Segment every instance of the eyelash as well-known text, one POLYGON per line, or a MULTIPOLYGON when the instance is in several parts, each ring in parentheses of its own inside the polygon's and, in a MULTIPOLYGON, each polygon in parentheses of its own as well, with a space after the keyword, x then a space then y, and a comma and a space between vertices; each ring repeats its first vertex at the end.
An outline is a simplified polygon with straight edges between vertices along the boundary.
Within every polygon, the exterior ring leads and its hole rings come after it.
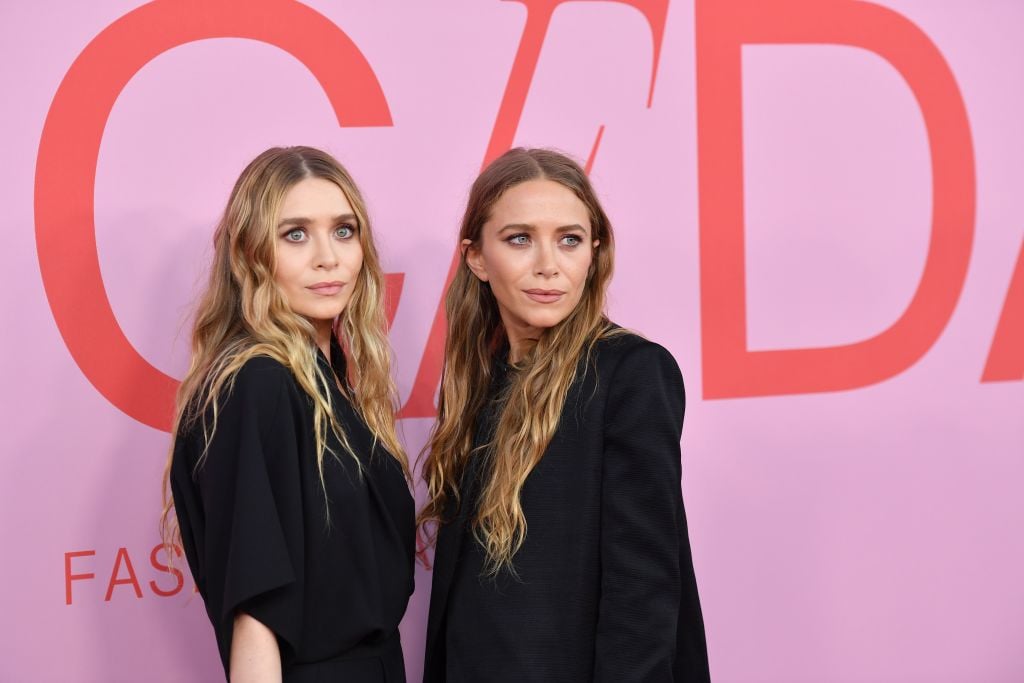
MULTIPOLYGON (((507 237, 504 241, 515 247, 522 246, 526 246, 526 242, 516 242, 515 240, 522 238, 530 239, 528 233, 517 233, 507 237)), ((560 242, 566 240, 575 240, 575 242, 571 244, 565 244, 566 247, 573 248, 578 246, 583 243, 583 239, 581 236, 573 234, 564 234, 560 240, 560 242)))
MULTIPOLYGON (((306 241, 305 237, 307 233, 305 228, 293 228, 282 233, 282 238, 287 242, 295 244, 300 244, 306 241), (301 234, 303 239, 294 240, 289 237, 296 233, 301 234)), ((347 240, 353 237, 356 232, 356 228, 349 224, 343 224, 336 227, 333 232, 338 239, 343 240, 347 240), (342 236, 336 234, 344 230, 348 231, 349 234, 342 236)))

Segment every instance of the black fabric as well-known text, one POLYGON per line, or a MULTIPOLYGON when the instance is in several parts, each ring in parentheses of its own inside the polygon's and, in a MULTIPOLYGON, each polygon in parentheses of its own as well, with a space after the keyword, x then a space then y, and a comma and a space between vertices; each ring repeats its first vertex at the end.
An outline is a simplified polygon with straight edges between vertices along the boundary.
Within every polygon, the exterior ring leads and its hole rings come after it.
MULTIPOLYGON (((205 442, 200 424, 176 438, 170 480, 185 553, 212 624, 227 675, 235 613, 246 612, 269 627, 278 637, 285 680, 309 680, 309 664, 376 659, 374 666, 355 667, 343 680, 374 682, 404 680, 393 671, 404 671, 397 629, 414 587, 414 504, 400 466, 374 439, 363 421, 336 385, 331 387, 336 416, 362 466, 362 472, 329 431, 328 444, 339 457, 325 454, 324 471, 328 508, 317 470, 312 402, 287 368, 270 358, 251 358, 237 373, 231 393, 221 400, 216 430, 202 466, 195 468, 205 442)), ((332 346, 332 363, 338 377, 344 378, 344 357, 336 343, 332 346)), ((320 354, 320 368, 332 378, 331 364, 320 354)))
MULTIPOLYGON (((518 579, 504 571, 492 580, 484 575, 486 553, 469 528, 489 458, 500 454, 475 455, 463 476, 463 507, 452 506, 438 535, 428 629, 424 680, 429 683, 561 681, 658 682, 709 680, 704 628, 691 557, 681 490, 680 439, 685 402, 682 378, 675 360, 664 348, 633 334, 600 341, 584 374, 582 364, 569 394, 555 435, 541 461, 525 482, 521 499, 528 526, 526 541, 513 560, 518 579)), ((490 389, 492 401, 479 418, 476 446, 491 436, 497 414, 493 401, 505 381, 500 370, 490 389)))

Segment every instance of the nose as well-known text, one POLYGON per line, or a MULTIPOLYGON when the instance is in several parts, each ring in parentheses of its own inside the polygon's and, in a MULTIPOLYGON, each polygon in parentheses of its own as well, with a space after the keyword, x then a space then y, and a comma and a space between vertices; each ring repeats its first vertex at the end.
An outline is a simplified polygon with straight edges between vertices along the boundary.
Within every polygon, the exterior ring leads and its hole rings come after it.
POLYGON ((314 240, 314 260, 313 264, 314 268, 324 270, 332 270, 338 265, 339 261, 338 255, 336 251, 337 247, 336 243, 328 236, 318 235, 314 240))
POLYGON ((556 260, 555 246, 541 243, 537 247, 535 252, 536 256, 535 265, 535 274, 542 277, 549 278, 559 275, 556 260))

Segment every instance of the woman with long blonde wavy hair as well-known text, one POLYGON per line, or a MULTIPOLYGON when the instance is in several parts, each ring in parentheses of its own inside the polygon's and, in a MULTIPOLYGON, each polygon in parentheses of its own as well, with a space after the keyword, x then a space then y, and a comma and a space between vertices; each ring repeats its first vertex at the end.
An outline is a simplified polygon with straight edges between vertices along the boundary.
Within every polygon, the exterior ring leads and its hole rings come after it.
POLYGON ((662 347, 611 323, 604 313, 614 254, 613 229, 581 167, 563 154, 543 149, 512 149, 487 167, 472 186, 460 231, 462 256, 446 298, 447 332, 438 417, 422 472, 430 496, 418 519, 424 534, 436 540, 424 679, 428 682, 616 681, 707 681, 706 645, 680 489, 680 438, 684 408, 683 380, 674 358, 662 347))
POLYGON ((414 506, 408 487, 408 464, 395 430, 394 397, 384 311, 385 283, 363 198, 348 172, 330 155, 309 147, 270 148, 248 164, 235 184, 216 232, 209 282, 196 310, 190 366, 177 395, 173 445, 164 479, 164 544, 182 547, 213 626, 226 677, 234 681, 404 681, 404 663, 397 629, 412 591, 415 544, 414 506))

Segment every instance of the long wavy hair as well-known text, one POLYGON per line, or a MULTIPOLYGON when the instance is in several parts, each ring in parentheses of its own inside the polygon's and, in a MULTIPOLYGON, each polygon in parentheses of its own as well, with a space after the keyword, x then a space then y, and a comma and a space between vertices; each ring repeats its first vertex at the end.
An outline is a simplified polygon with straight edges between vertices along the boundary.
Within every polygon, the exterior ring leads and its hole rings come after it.
POLYGON ((525 481, 541 459, 556 430, 570 387, 579 372, 585 373, 594 344, 603 337, 618 334, 605 315, 606 292, 613 272, 614 240, 612 227, 583 169, 569 157, 551 150, 514 148, 491 163, 475 181, 470 192, 459 235, 460 245, 466 239, 478 248, 493 206, 509 188, 539 178, 556 182, 572 191, 588 209, 592 239, 599 239, 580 301, 565 320, 545 331, 519 364, 502 399, 502 407, 491 442, 473 448, 476 424, 487 399, 497 350, 508 340, 491 287, 476 277, 467 265, 465 248, 446 296, 447 332, 437 422, 427 446, 429 452, 421 469, 430 496, 417 521, 422 534, 432 541, 437 524, 443 523, 448 502, 460 500, 459 484, 470 457, 490 453, 484 473, 478 508, 472 523, 475 536, 487 552, 486 572, 493 576, 504 568, 514 573, 512 559, 525 540, 528 527, 519 498, 525 481))
MULTIPOLYGON (((318 472, 323 486, 325 456, 343 457, 328 445, 328 430, 334 434, 348 457, 354 457, 345 432, 335 417, 329 385, 335 378, 325 376, 318 366, 314 327, 309 320, 293 312, 275 280, 277 224, 285 194, 306 177, 328 180, 340 188, 355 213, 363 260, 349 303, 334 324, 334 331, 345 353, 349 391, 342 387, 376 439, 400 463, 408 478, 408 463, 395 429, 395 389, 390 373, 390 357, 384 309, 385 280, 373 239, 365 201, 348 172, 328 153, 309 147, 270 148, 250 162, 236 182, 214 236, 214 255, 207 286, 199 301, 191 335, 191 364, 178 390, 172 434, 176 440, 192 429, 201 428, 206 444, 195 468, 201 467, 214 434, 223 397, 229 395, 238 371, 251 357, 268 356, 286 366, 313 403, 315 441, 318 472)), ((169 484, 174 449, 173 441, 163 476, 162 538, 167 547, 181 542, 169 484)))

